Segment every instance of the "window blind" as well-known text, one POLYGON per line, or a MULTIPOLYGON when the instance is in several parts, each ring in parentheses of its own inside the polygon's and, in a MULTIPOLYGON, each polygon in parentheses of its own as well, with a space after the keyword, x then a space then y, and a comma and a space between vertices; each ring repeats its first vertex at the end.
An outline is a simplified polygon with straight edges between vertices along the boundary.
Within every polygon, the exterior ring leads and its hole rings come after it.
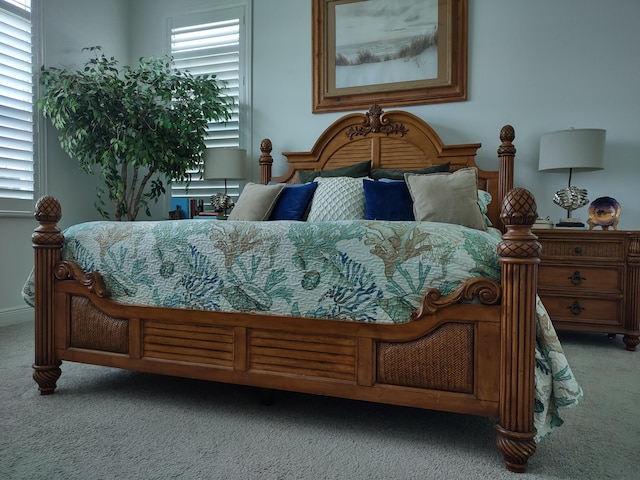
POLYGON ((34 157, 33 87, 31 0, 0 0, 0 180, 0 211, 24 210, 25 206, 24 201, 28 201, 28 209, 31 209, 34 196, 34 157))
MULTIPOLYGON (((231 119, 225 123, 209 123, 205 139, 207 148, 240 146, 241 69, 242 17, 237 9, 223 12, 213 12, 206 22, 201 21, 195 24, 189 24, 195 19, 187 18, 175 22, 171 29, 171 54, 174 58, 174 65, 178 70, 189 71, 192 75, 215 74, 219 81, 224 82, 225 94, 234 99, 234 106, 231 119)), ((182 182, 172 184, 172 197, 202 198, 207 205, 212 194, 223 192, 225 187, 224 180, 202 180, 194 170, 192 180, 188 187, 182 182)), ((236 180, 227 180, 227 193, 231 196, 237 198, 240 183, 236 180)))

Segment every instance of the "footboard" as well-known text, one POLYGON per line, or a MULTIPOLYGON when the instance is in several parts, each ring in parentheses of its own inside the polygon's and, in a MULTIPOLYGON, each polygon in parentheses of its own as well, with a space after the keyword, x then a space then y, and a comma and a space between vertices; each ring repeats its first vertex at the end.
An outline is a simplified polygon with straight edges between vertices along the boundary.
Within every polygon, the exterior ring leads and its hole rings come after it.
MULTIPOLYGON (((110 300, 95 287, 97 276, 91 280, 67 262, 62 262, 56 272, 54 333, 54 355, 56 359, 102 365, 155 373, 372 401, 401 405, 497 417, 499 412, 500 328, 500 287, 494 281, 476 279, 454 294, 433 301, 427 298, 422 312, 417 312, 413 321, 403 325, 381 325, 339 321, 147 307, 125 307, 110 300), (470 298, 483 290, 483 304, 458 304, 461 297, 470 298)), ((41 385, 42 394, 52 393, 56 384, 41 385)))
POLYGON ((62 235, 56 224, 61 218, 61 205, 50 196, 38 201, 36 218, 41 224, 34 232, 36 300, 36 339, 34 377, 42 394, 53 394, 61 372, 60 361, 67 360, 154 373, 287 390, 469 414, 499 417, 498 444, 509 470, 524 471, 528 457, 535 451, 533 419, 534 409, 535 312, 537 266, 541 249, 530 229, 536 217, 535 202, 527 190, 515 189, 504 198, 502 219, 508 229, 499 248, 502 264, 502 286, 488 279, 475 278, 443 298, 438 291, 429 291, 410 322, 395 326, 331 320, 123 305, 110 300, 99 273, 84 274, 74 263, 61 260, 62 235))

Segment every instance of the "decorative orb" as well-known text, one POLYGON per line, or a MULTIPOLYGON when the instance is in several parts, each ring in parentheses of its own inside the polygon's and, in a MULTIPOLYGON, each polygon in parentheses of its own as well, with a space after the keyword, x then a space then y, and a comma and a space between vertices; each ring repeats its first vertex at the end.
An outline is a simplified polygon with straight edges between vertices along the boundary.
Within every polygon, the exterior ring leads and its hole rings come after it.
POLYGON ((596 199, 589 205, 588 212, 589 217, 587 221, 590 230, 598 226, 602 227, 603 230, 608 230, 610 226, 616 231, 621 211, 621 206, 619 202, 613 198, 604 196, 596 199))

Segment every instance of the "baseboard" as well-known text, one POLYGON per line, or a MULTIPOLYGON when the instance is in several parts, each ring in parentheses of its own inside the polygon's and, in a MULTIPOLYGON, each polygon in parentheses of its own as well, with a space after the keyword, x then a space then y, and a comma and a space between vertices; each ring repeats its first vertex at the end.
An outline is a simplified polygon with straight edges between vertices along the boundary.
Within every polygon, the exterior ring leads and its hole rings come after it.
POLYGON ((28 306, 20 307, 8 308, 0 310, 0 327, 18 324, 33 321, 34 315, 34 309, 28 306))

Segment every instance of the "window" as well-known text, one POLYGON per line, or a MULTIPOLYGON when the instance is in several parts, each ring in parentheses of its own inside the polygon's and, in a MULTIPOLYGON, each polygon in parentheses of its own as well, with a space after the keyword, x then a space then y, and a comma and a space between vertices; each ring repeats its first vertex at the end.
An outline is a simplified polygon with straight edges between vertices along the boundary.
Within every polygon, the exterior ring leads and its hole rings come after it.
POLYGON ((33 209, 34 191, 34 120, 33 116, 34 94, 32 18, 32 0, 0 0, 0 213, 5 215, 30 213, 33 209))
MULTIPOLYGON (((226 85, 226 94, 234 98, 235 107, 231 120, 225 124, 210 122, 205 140, 207 148, 224 147, 244 147, 250 139, 244 137, 242 132, 249 132, 249 101, 247 80, 249 68, 247 48, 249 44, 246 22, 248 6, 241 6, 170 18, 170 52, 173 57, 176 68, 188 71, 194 75, 203 74, 213 74, 226 85)), ((177 182, 171 185, 172 197, 202 198, 208 204, 210 195, 224 191, 225 185, 224 180, 203 180, 195 173, 187 190, 185 184, 177 182)), ((227 193, 236 199, 239 192, 239 180, 227 180, 227 193)))

